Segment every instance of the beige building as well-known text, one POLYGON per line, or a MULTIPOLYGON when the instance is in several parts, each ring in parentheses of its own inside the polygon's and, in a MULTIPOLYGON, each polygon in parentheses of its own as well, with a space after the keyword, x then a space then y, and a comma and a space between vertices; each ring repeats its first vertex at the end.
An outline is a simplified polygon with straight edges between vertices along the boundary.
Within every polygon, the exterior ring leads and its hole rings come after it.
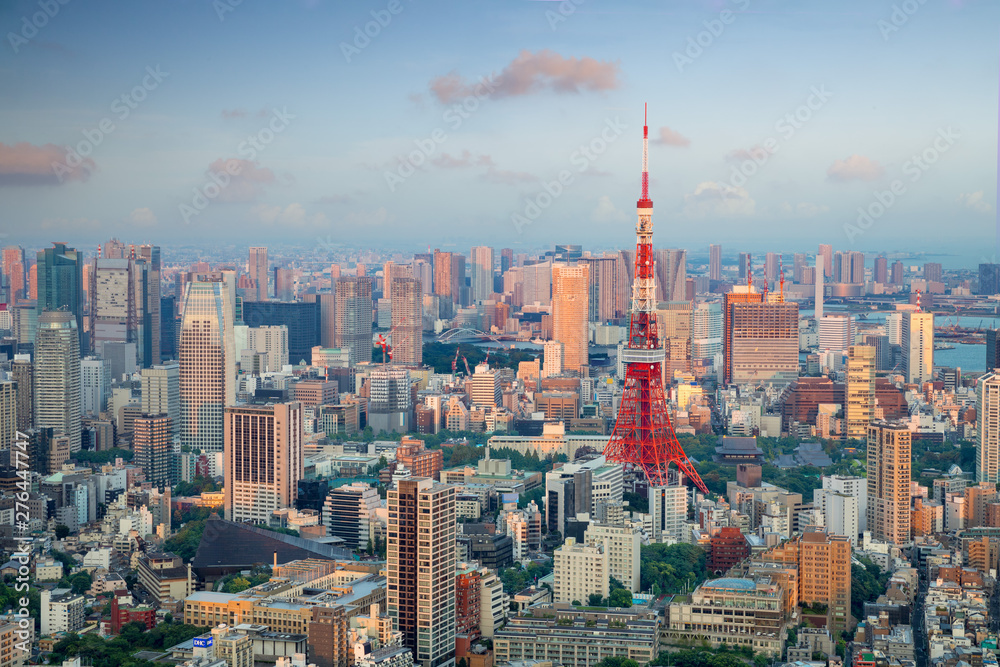
POLYGON ((614 577, 633 593, 640 592, 640 548, 641 542, 640 529, 639 525, 614 525, 591 523, 585 532, 585 541, 589 543, 600 543, 604 544, 610 576, 614 577))
POLYGON ((502 395, 500 377, 496 371, 492 370, 484 363, 477 366, 471 380, 471 396, 472 404, 481 407, 495 408, 502 405, 502 395))
POLYGON ((933 313, 918 311, 908 311, 903 314, 901 335, 903 360, 907 382, 914 383, 919 383, 930 381, 933 376, 934 330, 934 318, 933 313))
POLYGON ((78 325, 72 313, 67 311, 45 311, 39 316, 33 357, 34 365, 33 389, 35 428, 52 427, 56 433, 69 437, 70 452, 78 452, 81 448, 81 379, 78 325))
POLYGON ((28 663, 31 656, 31 647, 35 639, 34 624, 29 624, 29 628, 22 628, 18 622, 2 622, 0 626, 0 667, 22 667, 28 663))
POLYGON ((251 247, 249 250, 248 270, 249 278, 253 281, 255 289, 248 300, 260 301, 264 301, 268 300, 268 280, 269 276, 268 265, 268 251, 267 247, 251 247))
POLYGON ((387 561, 388 577, 387 595, 388 613, 403 636, 403 645, 412 650, 415 661, 426 667, 440 667, 454 664, 456 616, 455 609, 456 534, 455 486, 437 483, 430 478, 415 477, 401 480, 388 491, 388 515, 387 561))
POLYGON ((422 285, 419 279, 404 277, 392 277, 388 290, 391 301, 391 318, 392 332, 391 339, 393 364, 422 365, 423 325, 423 300, 422 285))
POLYGON ((295 401, 284 403, 261 405, 242 405, 227 407, 225 413, 225 519, 267 524, 273 512, 294 505, 298 482, 303 476, 303 426, 301 405, 295 401))
POLYGON ((736 302, 731 305, 727 346, 731 357, 732 372, 731 383, 765 383, 786 384, 796 380, 799 370, 798 307, 797 303, 771 302, 736 302))
POLYGON ((867 528, 875 539, 891 542, 898 545, 908 544, 910 539, 911 434, 905 423, 877 421, 869 425, 867 451, 868 471, 867 475, 868 485, 867 528))
POLYGON ((170 599, 184 600, 195 590, 195 580, 190 570, 190 566, 185 566, 181 558, 171 553, 164 552, 147 554, 139 559, 137 570, 138 582, 159 602, 170 599))
POLYGON ((724 643, 731 647, 747 646, 758 652, 780 656, 785 642, 785 625, 782 588, 767 577, 761 577, 755 580, 744 578, 722 578, 705 582, 689 596, 679 596, 670 605, 668 613, 669 623, 662 638, 670 643, 681 643, 687 641, 707 641, 716 648, 724 643))
POLYGON ((232 318, 232 298, 227 282, 220 281, 197 281, 188 283, 185 296, 179 343, 180 379, 181 442, 191 449, 209 453, 224 451, 224 408, 236 402, 235 342, 232 318))
POLYGON ((853 346, 848 347, 848 359, 846 385, 846 405, 847 437, 853 439, 864 439, 867 435, 868 424, 875 418, 875 346, 853 346))
POLYGON ((11 450, 15 441, 17 418, 17 384, 12 381, 0 381, 0 450, 11 450))
POLYGON ((586 605, 590 594, 598 594, 603 598, 608 597, 610 571, 608 550, 603 542, 598 544, 580 544, 570 536, 554 553, 554 577, 553 598, 555 602, 579 602, 586 605))
POLYGON ((562 343, 564 352, 563 365, 564 370, 579 371, 589 365, 589 330, 588 325, 589 303, 589 267, 585 264, 570 266, 555 264, 552 268, 552 291, 553 339, 562 343))
POLYGON ((994 483, 1000 482, 1000 373, 992 371, 977 380, 976 391, 977 400, 976 405, 977 414, 976 431, 976 481, 994 483))

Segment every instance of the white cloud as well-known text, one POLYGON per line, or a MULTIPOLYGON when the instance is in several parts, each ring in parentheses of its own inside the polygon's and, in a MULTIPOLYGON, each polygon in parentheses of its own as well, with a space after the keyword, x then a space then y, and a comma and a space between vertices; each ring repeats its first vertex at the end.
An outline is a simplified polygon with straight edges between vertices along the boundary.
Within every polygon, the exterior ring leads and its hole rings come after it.
POLYGON ((617 209, 611 201, 609 196, 605 195, 600 197, 597 202, 597 205, 591 214, 591 220, 600 223, 621 222, 627 219, 625 215, 622 211, 617 209))
POLYGON ((145 207, 135 209, 130 213, 129 220, 134 225, 147 227, 157 225, 157 218, 151 209, 145 207))
POLYGON ((714 182, 703 182, 698 185, 693 193, 684 196, 684 213, 689 217, 696 218, 713 217, 731 217, 750 216, 755 213, 756 203, 744 188, 733 187, 726 184, 714 182))
POLYGON ((957 201, 964 206, 976 212, 983 213, 990 213, 993 209, 990 203, 984 200, 984 192, 981 190, 970 193, 963 193, 959 195, 957 201))

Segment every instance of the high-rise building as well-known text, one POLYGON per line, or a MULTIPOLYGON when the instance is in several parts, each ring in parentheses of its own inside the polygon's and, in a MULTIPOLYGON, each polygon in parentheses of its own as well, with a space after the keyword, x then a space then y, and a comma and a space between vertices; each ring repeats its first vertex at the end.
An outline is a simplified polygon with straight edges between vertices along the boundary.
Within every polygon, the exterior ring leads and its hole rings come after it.
POLYGON ((82 272, 83 266, 83 257, 82 252, 69 248, 63 243, 54 243, 53 247, 39 251, 37 255, 36 273, 37 289, 36 309, 40 319, 45 311, 65 308, 74 317, 78 339, 83 342, 84 305, 82 272))
POLYGON ((680 249, 662 249, 654 251, 655 256, 658 297, 663 301, 686 301, 686 250, 680 249))
POLYGON ((652 524, 651 541, 656 542, 684 541, 687 537, 685 533, 685 527, 687 523, 688 505, 688 498, 687 487, 681 483, 672 485, 658 486, 649 486, 647 493, 648 506, 652 524))
POLYGON ((141 409, 143 414, 150 415, 166 415, 170 420, 171 440, 180 436, 181 430, 180 385, 180 366, 177 361, 142 369, 141 374, 141 409))
MULTIPOLYGON (((150 272, 150 265, 145 259, 129 257, 124 259, 94 259, 90 265, 89 278, 90 311, 89 318, 90 350, 103 357, 107 356, 104 349, 105 343, 135 343, 137 362, 142 368, 159 362, 159 330, 153 331, 153 310, 159 311, 159 300, 151 302, 152 292, 159 292, 150 285, 154 277, 150 272)), ((158 281, 158 271, 155 276, 158 281)))
POLYGON ((470 288, 472 304, 487 300, 493 292, 493 271, 494 253, 492 247, 482 246, 472 247, 470 254, 470 288))
POLYGON ((281 301, 292 301, 295 299, 294 274, 291 269, 286 268, 274 267, 274 281, 275 287, 274 289, 275 299, 281 301))
POLYGON ((897 422, 875 421, 868 426, 867 456, 868 466, 867 474, 868 486, 867 528, 875 539, 900 545, 908 543, 910 538, 911 435, 906 424, 897 422))
POLYGON ((392 362, 398 364, 418 366, 422 364, 423 328, 422 316, 423 300, 421 281, 414 278, 394 278, 390 287, 391 292, 392 362))
POLYGON ((8 246, 3 249, 1 271, 5 278, 9 291, 9 302, 15 305, 18 301, 26 298, 26 268, 25 251, 21 246, 8 246))
POLYGON ((584 602, 592 595, 598 595, 604 599, 609 593, 610 570, 608 549, 604 542, 596 543, 577 543, 574 537, 567 537, 562 546, 554 550, 553 597, 554 602, 584 602))
POLYGON ((464 306, 469 305, 471 301, 469 288, 466 282, 466 258, 462 255, 455 253, 451 253, 451 265, 450 275, 451 281, 451 299, 454 304, 464 306))
POLYGON ((472 377, 471 397, 473 405, 484 407, 496 408, 502 405, 502 392, 499 374, 484 364, 476 365, 475 372, 472 377))
POLYGON ((441 297, 451 298, 452 292, 452 253, 441 251, 435 248, 433 261, 434 267, 434 294, 441 297))
POLYGON ((848 495, 856 499, 858 516, 856 520, 859 534, 867 531, 868 484, 866 478, 857 476, 835 475, 824 475, 821 479, 822 488, 831 491, 848 495))
POLYGON ((826 352, 845 353, 850 346, 854 345, 855 339, 855 322, 852 315, 844 313, 823 315, 819 323, 818 331, 819 341, 819 351, 826 352))
POLYGON ((988 329, 986 333, 986 370, 989 371, 1000 368, 1000 330, 996 329, 988 329))
POLYGON ((976 480, 979 482, 1000 483, 1000 373, 992 370, 977 380, 976 391, 977 402, 976 443, 976 480))
POLYGON ((880 255, 874 259, 873 281, 876 283, 883 284, 883 285, 888 283, 888 266, 887 259, 884 255, 880 255))
POLYGON ((868 425, 875 417, 875 348, 870 346, 853 346, 848 347, 848 361, 846 383, 846 407, 847 437, 853 439, 863 439, 867 437, 868 425))
POLYGON ((900 260, 896 260, 892 265, 891 270, 891 275, 890 280, 892 285, 902 285, 904 280, 904 266, 900 260))
POLYGON ((589 272, 588 313, 589 320, 593 322, 606 322, 610 320, 617 319, 624 315, 627 308, 627 281, 623 279, 628 277, 620 270, 618 256, 584 258, 577 263, 587 263, 589 272))
POLYGON ((851 575, 852 549, 850 536, 832 535, 826 532, 814 531, 806 531, 798 538, 800 551, 799 568, 800 587, 799 592, 799 602, 808 605, 818 603, 827 605, 832 623, 831 632, 838 633, 845 630, 851 625, 851 575))
POLYGON ((943 282, 943 271, 941 263, 932 262, 930 263, 925 263, 923 269, 923 277, 926 282, 943 282))
POLYGON ((731 304, 730 327, 728 342, 730 367, 729 383, 765 383, 788 384, 798 377, 798 307, 797 303, 772 302, 764 303, 736 302, 731 304))
POLYGON ((234 403, 236 398, 235 345, 227 282, 219 281, 195 281, 187 284, 179 340, 181 442, 188 447, 206 452, 221 452, 224 448, 224 434, 223 423, 225 407, 234 403))
MULTIPOLYGON (((287 346, 288 362, 295 366, 304 360, 309 363, 312 348, 320 344, 320 333, 321 325, 320 304, 314 300, 309 301, 289 301, 249 302, 243 303, 243 321, 251 327, 272 327, 283 326, 287 328, 287 346)), ((368 319, 371 322, 371 313, 369 308, 368 319)))
POLYGON ((807 268, 807 255, 804 253, 795 253, 793 256, 793 272, 792 279, 794 283, 801 284, 810 284, 804 280, 804 273, 807 268))
POLYGON ((662 364, 662 381, 668 386, 678 371, 686 374, 691 372, 692 354, 691 350, 692 334, 692 307, 690 301, 675 301, 667 303, 660 302, 657 307, 658 331, 660 340, 665 352, 665 358, 662 364))
POLYGON ((500 268, 501 274, 510 269, 514 264, 513 250, 509 248, 502 248, 501 253, 500 268))
POLYGON ((263 362, 261 372, 272 373, 280 372, 290 362, 289 349, 289 333, 287 325, 266 325, 246 328, 246 347, 242 350, 237 351, 242 354, 248 352, 261 355, 263 362))
POLYGON ((412 650, 414 659, 424 667, 450 667, 454 662, 456 615, 455 610, 456 532, 455 487, 426 478, 410 478, 401 480, 388 491, 387 586, 387 613, 403 636, 403 645, 412 650))
POLYGON ((339 347, 350 349, 350 366, 371 360, 372 340, 372 286, 370 278, 346 277, 338 280, 336 286, 336 342, 339 347))
POLYGON ((552 268, 553 302, 553 339, 563 344, 563 369, 579 372, 589 365, 588 296, 589 280, 589 267, 585 265, 568 266, 556 264, 552 268))
POLYGON ((768 252, 765 257, 765 277, 769 284, 778 281, 779 262, 780 256, 778 253, 768 252))
POLYGON ((585 543, 604 544, 608 558, 609 574, 623 584, 626 589, 633 593, 640 592, 640 549, 641 541, 640 530, 637 526, 625 525, 613 525, 591 522, 585 533, 585 543))
POLYGON ((57 310, 40 313, 35 341, 33 389, 35 425, 39 428, 53 428, 56 434, 68 436, 71 452, 81 451, 81 380, 79 342, 76 319, 70 310, 57 310))
POLYGON ((248 273, 250 278, 253 282, 255 289, 254 300, 259 301, 266 301, 268 298, 268 251, 267 247, 250 247, 249 252, 248 273))
POLYGON ((934 313, 918 311, 908 311, 903 313, 901 337, 902 355, 907 382, 914 383, 923 383, 931 380, 933 376, 934 332, 934 313))
POLYGON ((137 247, 131 246, 137 257, 145 262, 145 277, 147 293, 142 313, 143 317, 143 327, 149 331, 148 337, 149 343, 146 366, 159 363, 163 359, 161 345, 162 336, 161 289, 161 278, 162 264, 160 247, 149 244, 144 244, 137 247))
POLYGON ((721 304, 701 302, 697 304, 692 312, 692 337, 691 356, 692 360, 714 359, 715 355, 722 353, 722 341, 723 325, 721 304))
POLYGON ((354 550, 367 548, 368 542, 372 537, 371 526, 376 519, 376 514, 381 502, 377 489, 364 482, 355 482, 348 485, 343 485, 330 490, 324 503, 322 513, 322 519, 329 535, 343 539, 345 548, 354 550))
POLYGON ((240 522, 268 523, 272 512, 294 506, 299 481, 303 476, 303 416, 301 404, 296 401, 259 405, 253 404, 230 406, 225 409, 225 519, 240 522))
POLYGON ((546 341, 543 347, 543 360, 542 377, 550 377, 561 374, 563 370, 564 347, 563 343, 557 340, 546 341))
POLYGON ((741 252, 738 256, 738 272, 736 285, 747 285, 747 279, 752 270, 752 255, 749 253, 741 252))
POLYGON ((17 423, 17 382, 0 380, 0 451, 10 451, 14 445, 16 439, 17 423))
POLYGON ((81 404, 83 415, 98 416, 106 410, 111 391, 110 365, 106 360, 96 357, 86 357, 80 361, 81 373, 81 404))
POLYGON ((724 357, 723 382, 728 383, 732 381, 733 374, 732 355, 732 340, 734 305, 741 303, 762 303, 763 295, 752 286, 741 285, 735 287, 729 292, 724 294, 722 311, 723 315, 723 349, 724 357))
POLYGON ((26 360, 16 360, 11 363, 11 376, 16 386, 16 429, 24 433, 34 425, 33 388, 33 363, 26 360))
POLYGON ((814 319, 817 323, 821 321, 824 315, 823 308, 823 303, 825 295, 824 275, 821 269, 821 262, 825 261, 823 255, 817 255, 815 268, 814 301, 815 305, 814 310, 814 319))
POLYGON ((832 245, 828 244, 820 244, 818 250, 818 255, 822 257, 823 275, 825 278, 829 278, 833 277, 833 256, 832 245))
POLYGON ((389 433, 407 433, 410 429, 412 408, 410 375, 407 369, 380 364, 369 373, 369 385, 368 423, 376 434, 382 431, 389 433))
POLYGON ((172 426, 170 417, 165 414, 144 414, 135 418, 133 429, 133 438, 134 464, 142 468, 147 481, 158 487, 170 487, 172 483, 172 426))
POLYGON ((709 280, 721 280, 721 245, 717 244, 710 244, 709 249, 709 280))

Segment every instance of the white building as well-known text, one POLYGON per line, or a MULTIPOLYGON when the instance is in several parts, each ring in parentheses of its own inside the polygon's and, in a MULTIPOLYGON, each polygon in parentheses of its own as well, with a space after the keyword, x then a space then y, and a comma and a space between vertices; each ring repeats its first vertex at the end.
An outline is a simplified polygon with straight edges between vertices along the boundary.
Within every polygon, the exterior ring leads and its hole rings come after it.
POLYGON ((914 311, 910 311, 903 314, 902 338, 901 342, 904 366, 907 382, 918 383, 929 381, 933 375, 934 329, 934 318, 933 313, 914 311))
POLYGON ((1000 373, 990 372, 977 380, 976 397, 977 420, 976 425, 976 482, 997 483, 1000 479, 1000 373))
POLYGON ((554 553, 554 602, 571 602, 576 601, 586 604, 590 595, 598 594, 603 598, 608 597, 610 572, 608 555, 603 544, 578 544, 574 538, 570 537, 554 553))
POLYGON ((641 531, 637 525, 612 525, 591 523, 585 532, 585 541, 589 543, 602 543, 605 547, 610 575, 616 578, 629 590, 634 593, 640 592, 640 561, 641 531))
POLYGON ((542 377, 550 377, 561 374, 563 370, 564 347, 562 342, 553 340, 549 340, 544 344, 543 353, 543 364, 542 377))
POLYGON ((85 598, 81 595, 72 593, 70 589, 57 589, 51 590, 42 590, 40 603, 41 621, 41 635, 46 636, 51 636, 55 633, 62 632, 73 632, 82 628, 84 623, 85 598))
MULTIPOLYGON (((822 488, 852 496, 857 500, 857 510, 859 514, 857 522, 858 528, 857 532, 862 533, 868 530, 867 522, 868 492, 867 479, 862 477, 840 475, 822 476, 822 488)), ((828 524, 830 523, 828 516, 828 524)))
POLYGON ((80 361, 81 381, 81 399, 83 414, 93 416, 99 416, 107 407, 108 399, 110 395, 110 367, 107 361, 97 357, 86 357, 80 361))
POLYGON ((652 521, 652 531, 648 538, 653 542, 662 542, 689 541, 685 533, 688 510, 688 496, 687 489, 683 484, 669 486, 650 486, 647 494, 649 511, 652 521))
POLYGON ((830 489, 818 489, 813 491, 813 501, 814 507, 822 512, 828 529, 829 533, 849 537, 854 548, 857 548, 860 531, 859 526, 859 518, 858 499, 851 495, 830 489))

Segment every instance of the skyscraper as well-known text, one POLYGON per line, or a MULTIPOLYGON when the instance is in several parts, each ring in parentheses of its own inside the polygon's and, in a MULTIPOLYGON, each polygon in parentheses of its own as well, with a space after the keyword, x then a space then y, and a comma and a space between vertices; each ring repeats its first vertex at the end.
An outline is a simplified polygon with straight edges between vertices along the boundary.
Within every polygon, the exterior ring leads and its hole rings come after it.
POLYGON ((672 382, 675 372, 691 373, 692 309, 691 303, 687 301, 673 301, 668 303, 661 302, 657 307, 657 315, 660 341, 665 351, 665 358, 662 364, 662 380, 665 386, 672 382))
POLYGON ((793 256, 793 270, 792 281, 798 284, 809 284, 804 281, 804 272, 807 266, 807 255, 804 253, 795 253, 793 256))
POLYGON ((903 359, 907 382, 914 383, 921 383, 931 380, 933 373, 934 334, 933 313, 918 311, 903 312, 901 340, 903 359))
POLYGON ((768 252, 765 257, 765 274, 766 280, 770 283, 774 282, 778 280, 779 260, 780 255, 778 253, 768 252))
MULTIPOLYGON (((904 278, 904 268, 902 263, 900 260, 896 260, 892 265, 891 272, 891 283, 895 285, 902 285, 904 278)), ((982 264, 980 267, 980 273, 982 276, 982 264)))
POLYGON ((738 303, 762 303, 763 295, 752 286, 738 285, 723 296, 723 352, 724 356, 723 383, 730 383, 733 377, 732 340, 734 306, 738 303))
POLYGON ((828 244, 820 244, 818 250, 818 255, 823 258, 823 276, 830 279, 833 275, 833 256, 832 245, 828 244))
POLYGON ((715 355, 722 353, 722 340, 723 326, 721 305, 717 303, 703 303, 696 304, 692 314, 692 345, 691 354, 692 360, 714 359, 715 355))
POLYGON ((15 382, 0 380, 0 450, 7 451, 11 450, 16 439, 17 409, 17 386, 15 382))
POLYGON ((363 361, 371 361, 372 339, 372 286, 370 278, 346 277, 338 280, 336 286, 336 338, 337 346, 350 349, 350 364, 353 366, 363 361))
POLYGON ((823 302, 825 294, 825 289, 824 284, 825 280, 821 265, 826 260, 822 254, 818 254, 816 258, 815 274, 814 309, 814 320, 818 323, 823 319, 823 302))
POLYGON ((501 274, 507 271, 514 265, 513 256, 513 250, 509 248, 502 248, 501 253, 500 270, 501 274))
POLYGON ((819 351, 824 352, 828 351, 838 353, 844 353, 854 344, 855 336, 855 324, 853 316, 847 313, 833 313, 835 314, 824 315, 819 322, 818 332, 819 342, 819 351))
POLYGON ((864 439, 867 435, 868 424, 874 419, 875 401, 875 348, 870 346, 859 346, 851 345, 848 349, 848 362, 846 384, 846 404, 847 438, 864 439))
POLYGON ((303 413, 299 401, 277 403, 228 406, 225 411, 225 519, 267 524, 272 512, 294 506, 299 480, 303 478, 303 413))
POLYGON ((883 285, 888 283, 888 266, 887 259, 884 255, 880 255, 874 260, 873 281, 876 283, 883 284, 883 285))
POLYGON ((369 383, 368 423, 376 434, 382 431, 389 433, 405 433, 410 430, 412 409, 410 376, 408 370, 387 365, 379 365, 370 372, 369 383))
POLYGON ((36 268, 37 295, 36 308, 40 318, 45 311, 65 308, 73 315, 79 340, 83 341, 83 318, 84 308, 82 271, 83 267, 82 253, 61 243, 53 243, 53 247, 38 252, 36 268))
POLYGON ((411 649, 415 661, 425 667, 448 667, 454 664, 456 615, 455 610, 456 528, 455 486, 436 483, 430 478, 415 477, 401 480, 388 493, 388 512, 387 567, 388 571, 387 600, 388 614, 403 637, 403 645, 411 649))
POLYGON ((68 436, 71 452, 81 451, 81 382, 79 340, 76 321, 72 313, 67 310, 49 311, 40 314, 35 342, 34 375, 33 382, 35 426, 39 428, 53 428, 55 433, 68 436))
POLYGON ((146 262, 146 279, 147 293, 143 313, 143 326, 149 330, 149 352, 145 366, 157 364, 163 359, 161 347, 162 326, 161 319, 161 273, 162 267, 160 246, 144 244, 137 247, 137 256, 146 262))
POLYGON ((485 246, 472 247, 470 254, 471 270, 470 274, 471 282, 470 287, 472 304, 487 300, 493 292, 493 269, 494 255, 493 248, 485 246))
POLYGON ((2 262, 2 273, 6 280, 9 290, 10 303, 15 304, 26 297, 26 290, 25 253, 23 248, 19 246, 8 246, 3 249, 2 262))
POLYGON ((395 278, 390 287, 391 292, 392 358, 393 363, 418 366, 422 364, 423 325, 422 320, 423 300, 421 282, 414 278, 395 278))
POLYGON ((943 278, 943 271, 941 263, 930 262, 932 263, 925 263, 923 269, 923 277, 928 282, 942 282, 943 278))
POLYGON ((441 297, 451 298, 452 292, 452 253, 441 251, 435 248, 434 255, 434 294, 441 297))
POLYGON ((910 542, 911 433, 905 423, 875 421, 868 426, 867 458, 868 466, 868 508, 867 525, 874 539, 901 545, 910 542))
POLYGON ((176 361, 165 364, 142 369, 141 374, 141 408, 143 414, 152 415, 164 414, 170 419, 171 439, 180 436, 181 428, 180 385, 180 366, 176 361))
POLYGON ((180 378, 181 438, 183 445, 206 452, 222 452, 224 445, 223 419, 225 407, 235 403, 236 361, 235 344, 227 283, 220 281, 196 281, 188 283, 185 295, 179 345, 180 378))
POLYGON ((572 266, 558 264, 552 266, 553 302, 553 339, 563 343, 563 370, 580 371, 589 364, 588 294, 589 282, 589 267, 584 264, 572 266))
POLYGON ((147 481, 158 487, 170 487, 172 483, 172 430, 171 419, 165 414, 144 414, 134 419, 134 434, 133 439, 134 463, 143 469, 147 481))
POLYGON ((976 391, 977 400, 976 405, 977 414, 976 431, 976 481, 996 484, 1000 479, 1000 373, 991 371, 977 380, 976 391))
POLYGON ((249 254, 248 273, 256 288, 255 301, 266 301, 268 297, 268 251, 267 247, 250 247, 249 254))
POLYGON ((717 244, 710 244, 709 251, 709 280, 721 280, 721 245, 717 244))
MULTIPOLYGON (((159 331, 153 331, 153 311, 159 311, 159 298, 154 302, 150 302, 153 292, 158 293, 158 288, 154 290, 150 284, 154 277, 150 272, 150 265, 145 259, 129 257, 122 259, 94 259, 90 265, 89 278, 90 311, 89 316, 90 350, 101 356, 105 356, 104 345, 108 343, 135 343, 137 363, 141 366, 146 367, 159 362, 159 331)), ((158 272, 153 272, 158 282, 158 272)), ((155 321, 159 324, 158 313, 155 321)))
POLYGON ((986 333, 986 369, 988 372, 1000 367, 1000 330, 996 329, 989 329, 986 333))
POLYGON ((678 249, 662 249, 654 251, 656 266, 656 270, 658 297, 661 301, 686 301, 686 250, 678 249))
POLYGON ((455 253, 451 253, 451 265, 450 275, 451 283, 451 299, 454 304, 465 306, 469 305, 470 301, 470 293, 469 288, 466 284, 466 258, 462 255, 455 253))
POLYGON ((577 263, 587 263, 589 274, 588 305, 588 317, 591 322, 605 322, 622 316, 625 311, 627 285, 621 279, 622 275, 619 271, 617 256, 598 257, 584 258, 577 263))
POLYGON ((798 375, 798 304, 779 302, 736 302, 731 304, 731 327, 729 331, 729 356, 731 375, 728 381, 735 383, 764 383, 787 384, 795 380, 798 375))

